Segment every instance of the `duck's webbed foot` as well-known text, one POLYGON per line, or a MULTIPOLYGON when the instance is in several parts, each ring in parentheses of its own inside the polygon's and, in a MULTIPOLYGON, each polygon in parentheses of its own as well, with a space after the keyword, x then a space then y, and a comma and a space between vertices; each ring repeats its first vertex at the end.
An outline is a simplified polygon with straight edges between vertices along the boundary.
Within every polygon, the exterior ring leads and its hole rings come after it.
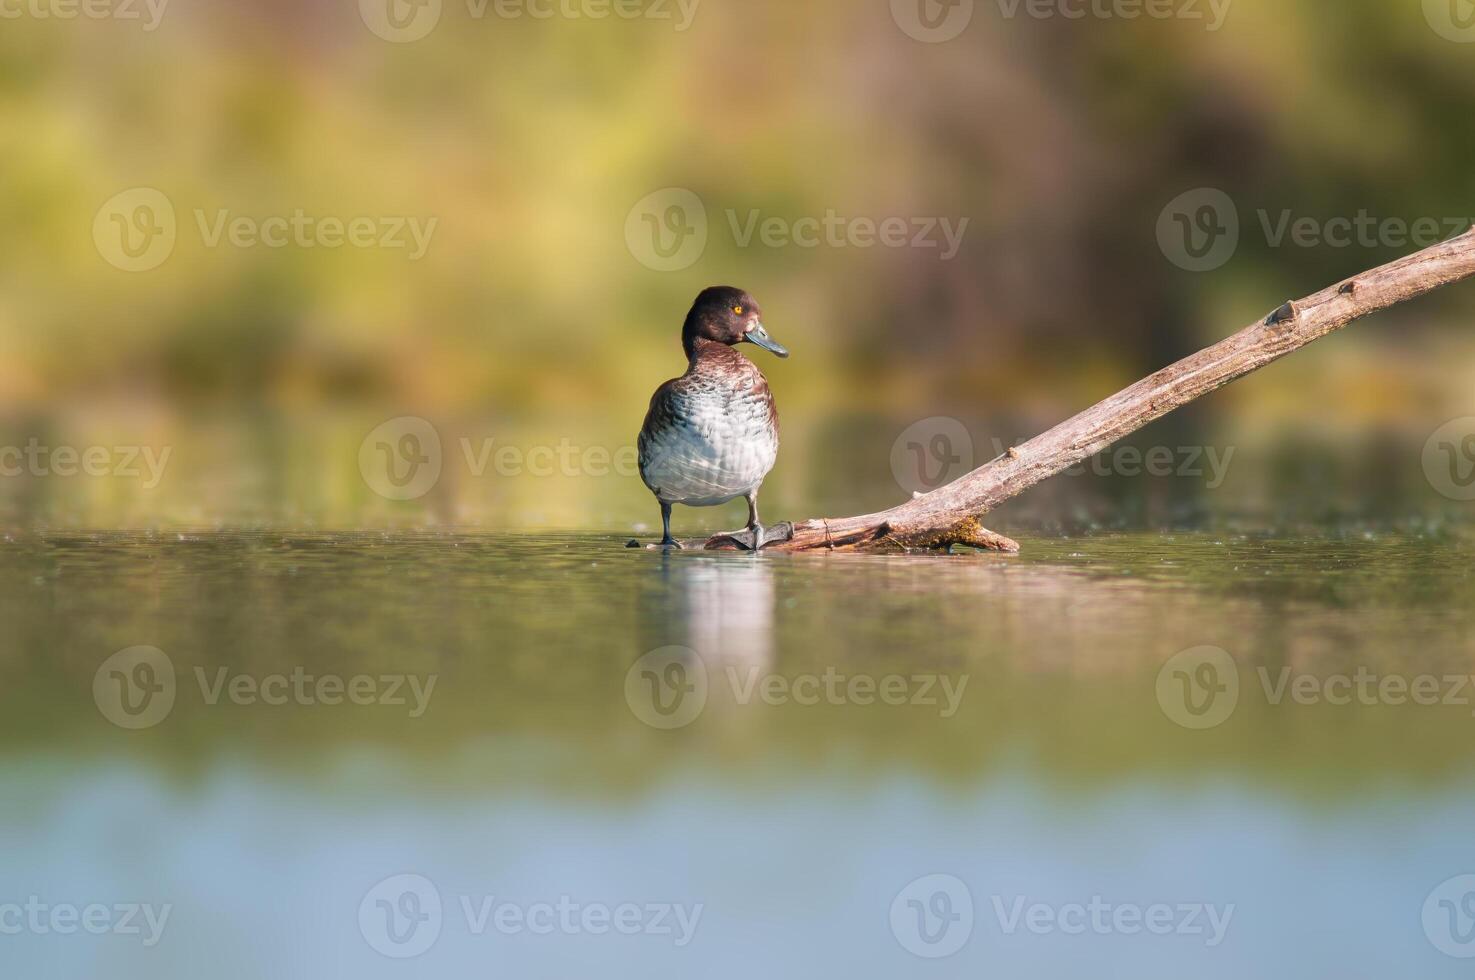
POLYGON ((783 522, 769 527, 756 525, 740 531, 729 532, 717 535, 708 541, 707 548, 712 549, 732 545, 743 551, 757 551, 768 545, 790 540, 793 536, 793 524, 789 522, 783 522))
POLYGON ((767 543, 777 540, 786 540, 792 536, 792 525, 788 525, 788 533, 779 537, 765 528, 760 521, 757 502, 757 490, 755 489, 744 495, 748 506, 748 527, 743 531, 733 532, 717 536, 713 541, 731 542, 746 551, 759 551, 767 543))
POLYGON ((735 543, 742 551, 759 551, 765 541, 765 530, 761 524, 738 531, 724 533, 721 537, 725 540, 735 543))

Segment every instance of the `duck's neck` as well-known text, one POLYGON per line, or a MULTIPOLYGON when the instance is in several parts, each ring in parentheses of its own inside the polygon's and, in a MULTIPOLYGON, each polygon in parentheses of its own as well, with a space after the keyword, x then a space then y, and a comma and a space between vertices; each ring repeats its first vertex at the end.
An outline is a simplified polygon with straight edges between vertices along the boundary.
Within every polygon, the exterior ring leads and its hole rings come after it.
POLYGON ((704 342, 711 342, 700 336, 701 324, 694 309, 687 316, 683 324, 682 337, 683 349, 688 358, 689 362, 694 362, 696 357, 696 344, 704 342))
POLYGON ((684 337, 684 346, 688 359, 689 367, 695 368, 699 362, 705 360, 723 363, 734 360, 743 360, 742 355, 733 348, 720 342, 701 337, 684 337))

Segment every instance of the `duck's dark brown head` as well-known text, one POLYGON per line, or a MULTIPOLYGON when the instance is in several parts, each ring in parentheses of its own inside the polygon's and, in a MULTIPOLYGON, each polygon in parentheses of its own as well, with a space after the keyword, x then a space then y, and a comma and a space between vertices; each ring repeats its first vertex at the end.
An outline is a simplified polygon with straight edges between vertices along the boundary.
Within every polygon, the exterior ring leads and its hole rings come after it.
POLYGON ((788 357, 788 351, 768 336, 761 319, 761 309, 755 300, 744 290, 726 286, 708 287, 700 293, 686 319, 683 330, 683 347, 689 359, 693 356, 696 340, 703 339, 731 346, 745 342, 752 343, 782 358, 788 357))

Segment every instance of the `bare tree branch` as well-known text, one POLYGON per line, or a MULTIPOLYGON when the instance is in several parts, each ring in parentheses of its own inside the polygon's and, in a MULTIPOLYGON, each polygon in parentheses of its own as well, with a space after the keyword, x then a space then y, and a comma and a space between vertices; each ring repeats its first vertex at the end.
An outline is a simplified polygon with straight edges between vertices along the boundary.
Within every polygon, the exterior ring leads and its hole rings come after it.
MULTIPOLYGON (((879 513, 850 517, 808 520, 793 526, 792 536, 765 545, 765 550, 796 551, 824 549, 877 550, 945 549, 955 544, 1010 552, 1019 550, 1016 542, 981 527, 980 518, 1010 498, 1091 456, 1169 412, 1302 347, 1362 317, 1475 275, 1475 230, 1284 305, 1269 316, 1217 344, 1170 365, 945 486, 879 513)), ((721 535, 693 545, 719 549, 740 547, 731 536, 721 535)))

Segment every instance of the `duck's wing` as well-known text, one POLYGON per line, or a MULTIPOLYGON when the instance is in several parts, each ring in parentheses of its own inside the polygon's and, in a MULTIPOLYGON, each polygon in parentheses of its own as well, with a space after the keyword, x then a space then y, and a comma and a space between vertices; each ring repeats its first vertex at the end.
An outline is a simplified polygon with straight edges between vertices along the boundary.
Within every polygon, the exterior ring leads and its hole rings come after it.
POLYGON ((710 430, 718 408, 712 386, 687 375, 664 384, 654 393, 638 442, 639 465, 644 484, 663 500, 686 503, 710 502, 728 498, 733 494, 726 485, 719 452, 710 430))
POLYGON ((695 460, 689 423, 692 415, 690 399, 682 387, 686 377, 666 381, 653 393, 637 442, 639 470, 646 486, 658 495, 678 479, 683 470, 689 470, 695 460))

